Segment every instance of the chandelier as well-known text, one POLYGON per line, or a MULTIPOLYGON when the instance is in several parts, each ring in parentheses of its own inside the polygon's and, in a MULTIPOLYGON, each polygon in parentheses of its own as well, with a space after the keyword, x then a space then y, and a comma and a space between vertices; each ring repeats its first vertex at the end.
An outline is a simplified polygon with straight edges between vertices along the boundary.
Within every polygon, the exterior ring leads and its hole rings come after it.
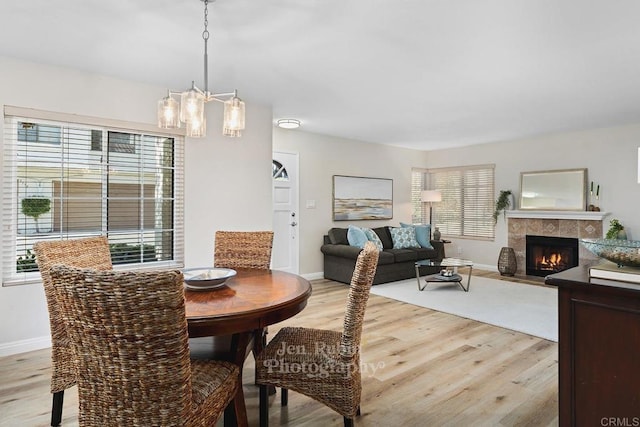
POLYGON ((211 93, 208 89, 208 56, 207 49, 209 36, 208 27, 208 2, 216 0, 202 0, 204 4, 204 29, 202 36, 204 43, 204 90, 199 89, 193 81, 190 89, 181 92, 168 90, 167 96, 158 101, 157 115, 159 128, 179 128, 184 124, 186 128, 186 135, 190 137, 204 137, 206 133, 205 102, 216 101, 224 103, 223 135, 231 137, 240 137, 245 127, 245 104, 237 95, 237 91, 225 93, 211 93), (173 98, 179 96, 180 102, 173 98))

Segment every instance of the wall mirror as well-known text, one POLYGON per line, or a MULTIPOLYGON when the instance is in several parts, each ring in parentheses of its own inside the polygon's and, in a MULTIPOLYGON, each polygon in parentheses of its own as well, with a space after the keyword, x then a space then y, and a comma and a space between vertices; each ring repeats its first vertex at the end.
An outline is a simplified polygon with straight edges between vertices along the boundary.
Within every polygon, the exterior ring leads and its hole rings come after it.
POLYGON ((586 210, 587 194, 587 168, 583 169, 574 169, 543 171, 521 172, 520 183, 520 209, 527 210, 571 210, 582 211, 586 210))

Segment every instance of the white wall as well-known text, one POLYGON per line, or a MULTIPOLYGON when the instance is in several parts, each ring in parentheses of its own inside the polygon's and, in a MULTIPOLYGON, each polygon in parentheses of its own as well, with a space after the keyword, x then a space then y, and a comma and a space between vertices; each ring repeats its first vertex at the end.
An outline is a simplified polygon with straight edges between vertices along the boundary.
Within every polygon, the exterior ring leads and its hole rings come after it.
POLYGON ((246 107, 246 117, 247 127, 241 138, 227 138, 221 136, 222 104, 208 105, 207 132, 208 137, 204 139, 190 139, 186 140, 185 167, 185 263, 187 267, 210 266, 213 262, 214 236, 216 230, 272 230, 272 129, 271 110, 251 105, 249 100, 246 107), (218 123, 215 130, 209 124, 213 122, 218 123), (208 136, 213 134, 215 139, 208 136))
POLYGON ((273 147, 275 151, 299 152, 300 189, 299 235, 300 249, 300 274, 307 274, 323 272, 323 258, 320 249, 323 237, 331 227, 347 227, 350 221, 332 221, 332 175, 344 175, 393 179, 393 220, 357 221, 357 226, 376 227, 386 225, 398 226, 400 221, 411 222, 410 188, 412 167, 425 167, 427 156, 426 152, 404 149, 310 133, 298 130, 286 130, 275 128, 273 139, 273 147), (310 209, 305 207, 307 200, 316 200, 316 209, 310 209))
MULTIPOLYGON (((272 114, 270 108, 255 106, 247 99, 247 128, 241 139, 230 139, 221 136, 222 107, 216 102, 207 106, 208 122, 208 136, 203 139, 187 139, 185 145, 185 265, 190 266, 211 265, 213 254, 213 237, 216 229, 271 229, 272 220, 271 191, 272 114)), ((167 94, 165 88, 115 79, 85 72, 31 63, 0 57, 0 107, 7 105, 143 123, 155 123, 156 101, 167 94)), ((42 285, 0 287, 0 355, 46 346, 49 339, 48 317, 42 285)), ((3 124, 0 122, 0 139, 3 134, 3 124)))

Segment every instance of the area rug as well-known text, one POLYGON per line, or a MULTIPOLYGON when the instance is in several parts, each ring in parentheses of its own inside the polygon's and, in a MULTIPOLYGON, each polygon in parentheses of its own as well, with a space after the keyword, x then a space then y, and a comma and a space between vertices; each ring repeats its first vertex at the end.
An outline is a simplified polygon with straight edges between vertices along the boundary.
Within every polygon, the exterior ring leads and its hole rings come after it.
MULTIPOLYGON (((418 291, 416 278, 372 286, 371 293, 404 302, 513 330, 557 342, 558 338, 557 288, 510 282, 482 277, 472 276, 469 292, 464 292, 457 283, 431 283, 422 291, 418 291)), ((465 274, 464 281, 465 286, 467 278, 465 274)), ((425 278, 421 278, 422 286, 425 278)))

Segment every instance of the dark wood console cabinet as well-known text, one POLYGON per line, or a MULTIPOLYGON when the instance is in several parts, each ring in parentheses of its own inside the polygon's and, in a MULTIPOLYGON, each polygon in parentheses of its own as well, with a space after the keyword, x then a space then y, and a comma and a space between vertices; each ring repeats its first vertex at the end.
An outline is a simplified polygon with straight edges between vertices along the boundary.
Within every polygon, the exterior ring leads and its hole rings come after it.
POLYGON ((547 277, 544 283, 558 286, 559 318, 559 420, 560 426, 640 425, 640 284, 636 284, 589 278, 588 266, 579 266, 547 277))

